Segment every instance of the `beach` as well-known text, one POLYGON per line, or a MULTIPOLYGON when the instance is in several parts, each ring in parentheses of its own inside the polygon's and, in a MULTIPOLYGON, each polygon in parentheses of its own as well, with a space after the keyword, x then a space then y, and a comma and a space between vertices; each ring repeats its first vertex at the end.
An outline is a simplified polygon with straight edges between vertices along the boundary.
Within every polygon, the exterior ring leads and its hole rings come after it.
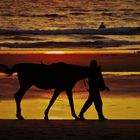
POLYGON ((0 139, 7 139, 5 140, 12 139, 18 139, 23 140, 32 139, 36 140, 37 139, 59 139, 63 140, 64 139, 69 140, 76 139, 83 140, 87 139, 86 140, 94 139, 94 140, 98 139, 113 140, 111 139, 118 140, 124 140, 131 139, 136 140, 140 139, 140 132, 139 134, 140 128, 140 120, 111 120, 102 122, 95 120, 82 121, 68 120, 51 120, 47 121, 43 120, 27 120, 23 121, 13 120, 0 120, 0 139))
MULTIPOLYGON (((120 139, 125 140, 129 139, 135 140, 140 139, 140 84, 140 12, 140 1, 136 0, 125 0, 121 1, 105 0, 101 1, 93 0, 88 0, 84 1, 78 0, 45 0, 2 0, 0 3, 0 64, 5 65, 11 68, 16 64, 21 63, 32 63, 44 65, 49 65, 53 63, 62 62, 75 65, 88 66, 90 65, 91 60, 96 60, 101 68, 106 85, 110 88, 110 92, 101 91, 101 95, 103 103, 103 112, 105 116, 110 121, 98 121, 98 116, 94 104, 89 108, 85 114, 86 121, 75 121, 71 114, 70 107, 66 93, 62 92, 50 110, 49 115, 49 121, 43 120, 44 116, 44 112, 52 97, 54 89, 45 90, 36 88, 34 85, 27 91, 21 103, 22 114, 25 118, 24 122, 16 119, 16 104, 14 98, 14 94, 19 90, 20 86, 16 72, 11 76, 4 74, 4 70, 0 66, 0 139, 8 140, 15 139, 26 140, 31 139, 35 140, 42 139, 67 139, 73 140, 106 139, 104 140, 120 139), (105 28, 98 28, 103 21, 105 28)), ((84 84, 84 80, 78 81, 73 89, 73 96, 75 111, 77 116, 88 97, 88 86, 84 84)))

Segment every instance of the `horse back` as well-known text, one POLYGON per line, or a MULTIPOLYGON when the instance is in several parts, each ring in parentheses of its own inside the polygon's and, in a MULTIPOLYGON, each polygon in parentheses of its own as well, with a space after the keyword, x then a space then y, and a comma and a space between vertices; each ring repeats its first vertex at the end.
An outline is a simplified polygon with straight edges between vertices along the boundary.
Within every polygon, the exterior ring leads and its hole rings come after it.
POLYGON ((79 80, 87 77, 87 75, 88 67, 81 66, 77 65, 73 65, 60 62, 58 63, 54 63, 50 65, 43 64, 39 64, 25 63, 17 64, 15 67, 17 68, 18 78, 19 76, 19 81, 23 82, 27 81, 37 86, 37 87, 44 88, 53 88, 57 86, 58 87, 63 87, 74 86, 75 83, 79 80))

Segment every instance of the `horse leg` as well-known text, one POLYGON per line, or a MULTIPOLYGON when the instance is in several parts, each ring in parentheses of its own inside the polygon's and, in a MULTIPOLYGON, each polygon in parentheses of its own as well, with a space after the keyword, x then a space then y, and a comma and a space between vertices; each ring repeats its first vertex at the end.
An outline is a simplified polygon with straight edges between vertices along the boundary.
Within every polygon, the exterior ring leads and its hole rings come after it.
POLYGON ((66 90, 66 91, 68 98, 71 109, 72 116, 77 120, 78 119, 79 119, 75 112, 73 100, 72 93, 72 89, 70 89, 66 90))
POLYGON ((14 96, 15 96, 16 106, 17 110, 16 111, 16 117, 20 120, 24 120, 23 116, 21 114, 21 110, 20 103, 22 99, 22 97, 23 97, 25 93, 28 88, 20 88, 14 96))
POLYGON ((51 107, 56 99, 60 93, 60 90, 55 89, 54 93, 51 100, 50 101, 50 102, 46 110, 45 111, 45 115, 44 119, 47 120, 48 120, 48 114, 51 107))

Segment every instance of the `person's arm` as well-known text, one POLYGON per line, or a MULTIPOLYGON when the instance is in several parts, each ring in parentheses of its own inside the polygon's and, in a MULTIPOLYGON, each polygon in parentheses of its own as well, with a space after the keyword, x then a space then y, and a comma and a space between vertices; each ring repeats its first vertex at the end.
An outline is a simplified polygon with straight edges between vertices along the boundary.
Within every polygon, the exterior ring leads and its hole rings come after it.
POLYGON ((102 83, 102 86, 100 88, 101 91, 107 90, 105 91, 110 91, 110 90, 106 85, 104 81, 103 74, 102 76, 101 66, 98 67, 98 71, 100 74, 101 79, 102 83))

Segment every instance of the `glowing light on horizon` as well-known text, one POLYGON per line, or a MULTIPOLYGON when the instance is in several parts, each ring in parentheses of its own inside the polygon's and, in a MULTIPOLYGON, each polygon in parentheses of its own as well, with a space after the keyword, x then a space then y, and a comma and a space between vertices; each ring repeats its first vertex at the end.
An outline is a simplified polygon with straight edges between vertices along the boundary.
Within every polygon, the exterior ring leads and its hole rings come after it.
POLYGON ((115 75, 140 75, 140 72, 136 71, 129 71, 127 72, 103 72, 103 74, 110 75, 108 74, 115 75))
POLYGON ((65 54, 65 52, 63 51, 46 51, 45 54, 65 54))
POLYGON ((138 54, 134 52, 136 51, 127 50, 123 51, 123 50, 100 50, 101 51, 97 50, 93 50, 79 49, 75 50, 71 49, 61 49, 57 50, 47 49, 48 50, 44 49, 38 49, 40 50, 36 49, 38 50, 33 49, 35 50, 31 49, 22 49, 24 50, 20 49, 19 50, 15 49, 17 50, 11 49, 13 50, 2 50, 1 49, 0 54, 133 54, 137 55, 138 54))

